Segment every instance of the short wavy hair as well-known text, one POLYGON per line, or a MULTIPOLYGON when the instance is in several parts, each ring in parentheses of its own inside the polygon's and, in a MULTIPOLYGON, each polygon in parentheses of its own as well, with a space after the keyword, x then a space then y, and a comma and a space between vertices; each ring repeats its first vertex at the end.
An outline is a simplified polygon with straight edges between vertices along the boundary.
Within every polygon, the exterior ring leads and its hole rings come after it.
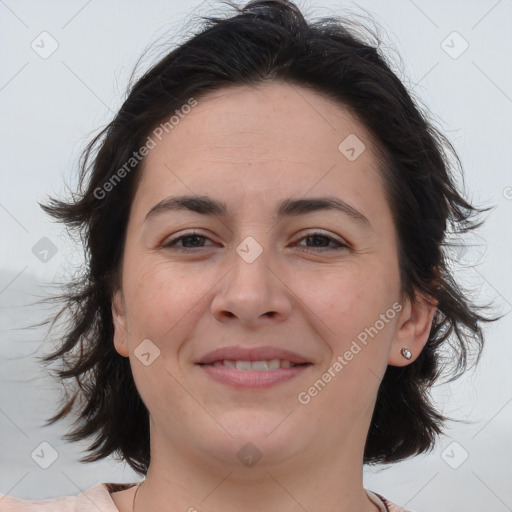
POLYGON ((363 463, 372 464, 395 462, 432 449, 447 420, 460 421, 442 415, 431 402, 430 388, 447 369, 450 383, 468 370, 471 354, 478 362, 484 346, 482 323, 498 320, 482 315, 484 307, 474 304, 454 279, 447 234, 461 235, 482 225, 475 218, 490 208, 477 208, 464 198, 456 185, 455 171, 462 174, 461 162, 454 149, 392 69, 392 65, 382 53, 380 38, 365 25, 333 15, 308 22, 295 3, 283 0, 253 1, 242 7, 226 1, 230 9, 225 17, 201 17, 201 28, 144 73, 129 89, 126 99, 112 121, 88 144, 81 156, 78 189, 69 202, 49 198, 47 204, 39 203, 45 212, 81 236, 86 263, 53 299, 63 303, 50 328, 64 312, 70 313, 56 350, 41 359, 44 364, 59 361, 62 367, 55 374, 67 390, 58 411, 45 425, 50 425, 73 412, 77 414, 73 427, 63 438, 74 442, 95 436, 81 462, 92 462, 114 454, 127 462, 137 473, 146 474, 150 463, 149 413, 135 386, 128 358, 119 355, 113 345, 114 330, 111 305, 114 292, 120 288, 120 275, 129 211, 141 174, 141 160, 107 193, 98 193, 146 142, 149 134, 190 100, 230 86, 252 86, 273 81, 306 87, 333 100, 351 112, 370 132, 378 152, 379 170, 385 179, 385 191, 398 235, 400 278, 403 295, 414 301, 422 294, 438 301, 428 341, 415 361, 403 367, 388 366, 380 386, 364 450, 363 463))

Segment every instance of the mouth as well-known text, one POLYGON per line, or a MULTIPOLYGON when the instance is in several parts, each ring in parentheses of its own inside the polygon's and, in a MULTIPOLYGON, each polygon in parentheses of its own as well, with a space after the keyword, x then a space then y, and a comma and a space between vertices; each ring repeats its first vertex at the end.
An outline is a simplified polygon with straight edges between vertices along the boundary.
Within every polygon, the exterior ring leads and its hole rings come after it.
POLYGON ((247 389, 262 389, 272 387, 290 380, 305 372, 309 367, 313 366, 312 363, 296 363, 286 360, 273 359, 271 360, 259 360, 255 361, 239 360, 220 360, 209 363, 198 363, 197 366, 202 369, 209 378, 214 381, 238 390, 247 389))
POLYGON ((196 361, 196 365, 209 379, 238 389, 245 388, 266 388, 289 380, 305 372, 308 368, 313 366, 313 362, 300 354, 286 349, 273 346, 260 346, 246 347, 235 345, 221 347, 203 356, 200 360, 196 361))
POLYGON ((231 362, 236 366, 237 362, 241 370, 248 368, 248 363, 258 363, 255 367, 261 367, 265 371, 271 367, 278 370, 276 361, 279 361, 280 368, 282 363, 285 368, 294 365, 312 362, 308 358, 289 350, 272 346, 256 346, 248 348, 238 345, 219 347, 200 358, 196 363, 204 365, 219 363, 224 365, 226 361, 231 362))
POLYGON ((241 371, 254 371, 258 372, 273 371, 301 366, 311 365, 311 363, 296 363, 289 360, 283 360, 277 359, 252 361, 244 360, 218 360, 211 363, 197 363, 202 366, 221 367, 225 367, 235 369, 241 371))

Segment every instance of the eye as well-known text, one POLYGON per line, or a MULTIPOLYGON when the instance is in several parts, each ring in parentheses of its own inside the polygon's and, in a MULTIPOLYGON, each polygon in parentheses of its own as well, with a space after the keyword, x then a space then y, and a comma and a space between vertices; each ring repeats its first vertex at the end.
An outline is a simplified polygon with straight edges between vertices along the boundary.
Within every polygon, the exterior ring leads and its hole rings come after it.
POLYGON ((313 243, 313 245, 308 247, 315 247, 320 249, 333 250, 340 250, 348 247, 348 245, 332 237, 321 232, 313 232, 299 239, 299 241, 306 241, 311 240, 313 243), (330 243, 328 242, 333 242, 337 245, 329 247, 325 245, 330 243))
POLYGON ((172 238, 162 245, 163 248, 176 250, 181 251, 186 251, 190 248, 201 248, 204 246, 198 244, 200 244, 201 239, 210 240, 205 236, 201 235, 195 231, 178 237, 172 238), (180 242, 186 245, 190 243, 192 247, 185 247, 176 245, 180 242))

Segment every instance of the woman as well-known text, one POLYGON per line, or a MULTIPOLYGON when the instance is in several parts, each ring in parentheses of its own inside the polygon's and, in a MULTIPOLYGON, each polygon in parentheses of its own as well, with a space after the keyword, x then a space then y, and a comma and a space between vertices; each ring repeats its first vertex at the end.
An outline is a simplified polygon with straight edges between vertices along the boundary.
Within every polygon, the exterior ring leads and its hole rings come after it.
POLYGON ((253 511, 406 511, 363 486, 362 465, 395 462, 432 449, 446 419, 429 401, 428 389, 442 373, 439 351, 453 333, 457 378, 467 367, 466 357, 473 348, 479 357, 483 341, 481 322, 488 321, 459 289, 450 272, 444 247, 448 227, 464 233, 478 226, 472 219, 478 211, 456 189, 449 162, 454 153, 448 141, 430 125, 375 47, 338 19, 307 22, 293 2, 254 1, 225 19, 209 19, 202 31, 163 58, 135 84, 113 122, 85 149, 79 200, 67 203, 52 199, 43 210, 81 232, 87 243, 88 273, 80 282, 70 282, 65 307, 71 311, 72 325, 58 350, 43 361, 67 361, 67 369, 57 372, 61 379, 73 378, 81 385, 49 423, 53 423, 78 408, 80 423, 66 438, 76 441, 95 436, 88 463, 116 453, 145 478, 141 485, 101 483, 78 496, 34 502, 3 496, 3 511, 28 510, 142 512, 146 510, 253 511))

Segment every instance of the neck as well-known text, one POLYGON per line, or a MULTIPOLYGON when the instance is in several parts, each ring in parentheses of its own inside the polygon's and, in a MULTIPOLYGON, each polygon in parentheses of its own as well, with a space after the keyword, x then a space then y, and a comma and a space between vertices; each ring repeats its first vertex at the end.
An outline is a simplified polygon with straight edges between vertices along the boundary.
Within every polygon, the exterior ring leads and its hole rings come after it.
POLYGON ((353 446, 339 446, 336 451, 319 452, 317 445, 308 453, 301 452, 301 460, 291 459, 274 463, 262 461, 251 467, 241 467, 240 463, 231 463, 219 465, 219 461, 206 460, 203 452, 201 460, 185 450, 169 448, 168 444, 158 443, 158 436, 152 436, 151 464, 143 484, 135 491, 133 511, 158 510, 164 512, 179 510, 210 512, 239 512, 242 503, 244 512, 257 512, 270 508, 284 512, 312 511, 319 510, 333 512, 375 512, 379 508, 370 501, 363 486, 362 473, 362 453, 353 446), (158 450, 153 448, 156 443, 158 450))

